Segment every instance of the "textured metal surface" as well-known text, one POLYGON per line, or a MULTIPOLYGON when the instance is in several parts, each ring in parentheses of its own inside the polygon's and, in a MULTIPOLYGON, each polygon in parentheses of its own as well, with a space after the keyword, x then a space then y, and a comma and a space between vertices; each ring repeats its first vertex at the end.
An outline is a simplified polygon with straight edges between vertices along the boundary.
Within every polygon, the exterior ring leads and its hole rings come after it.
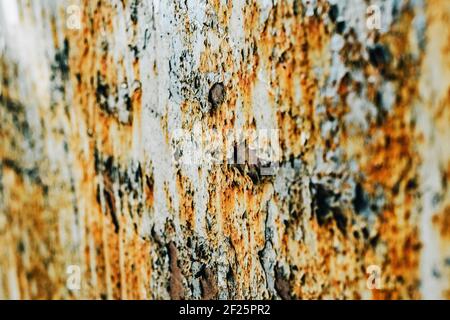
POLYGON ((422 1, 325 1, 275 0, 153 1, 149 0, 47 1, 6 0, 1 7, 0 112, 0 298, 214 299, 219 298, 450 298, 450 4, 449 0, 422 1), (261 177, 257 168, 207 162, 198 165, 181 165, 173 160, 177 146, 172 134, 179 129, 187 131, 279 130, 280 168, 274 175, 261 177), (373 3, 382 9, 381 30, 367 29, 367 7, 373 3), (68 266, 81 269, 81 284, 78 291, 67 287, 68 266), (373 289, 368 285, 370 265, 379 269, 381 288, 373 289), (79 9, 80 28, 73 24, 79 9))

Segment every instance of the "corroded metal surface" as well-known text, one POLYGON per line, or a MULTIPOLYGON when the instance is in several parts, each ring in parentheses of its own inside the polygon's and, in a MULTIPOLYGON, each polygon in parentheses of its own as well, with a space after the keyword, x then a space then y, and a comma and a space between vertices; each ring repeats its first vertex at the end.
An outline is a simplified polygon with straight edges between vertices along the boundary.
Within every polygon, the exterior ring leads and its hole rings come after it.
POLYGON ((0 114, 0 298, 214 299, 219 298, 450 298, 450 2, 446 0, 426 1, 218 0, 204 1, 98 0, 33 1, 17 0, 1 7, 0 114), (278 130, 281 155, 276 173, 265 177, 253 166, 210 163, 184 165, 175 161, 178 145, 172 134, 179 129, 186 131, 278 130), (371 30, 366 24, 369 1, 382 9, 381 30, 371 30), (75 289, 67 285, 69 266, 81 268, 80 287, 75 289), (371 287, 372 268, 378 271, 380 287, 371 287))

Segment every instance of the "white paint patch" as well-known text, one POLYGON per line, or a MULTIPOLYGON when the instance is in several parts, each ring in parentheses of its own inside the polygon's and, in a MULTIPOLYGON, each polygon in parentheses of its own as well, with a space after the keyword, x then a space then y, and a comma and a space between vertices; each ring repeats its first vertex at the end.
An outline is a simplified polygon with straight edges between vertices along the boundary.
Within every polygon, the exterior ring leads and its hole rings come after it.
POLYGON ((278 128, 276 120, 276 116, 273 108, 270 101, 269 92, 271 89, 267 76, 263 70, 266 70, 265 66, 261 66, 258 71, 258 78, 256 82, 255 86, 253 90, 252 105, 256 123, 257 130, 260 129, 273 129, 278 128))
POLYGON ((20 292, 17 274, 16 273, 16 268, 10 268, 8 271, 8 282, 9 294, 10 300, 19 300, 20 298, 20 292))
POLYGON ((6 27, 12 32, 14 28, 18 26, 19 22, 19 12, 16 0, 2 0, 0 1, 2 9, 1 10, 3 19, 6 23, 6 27))

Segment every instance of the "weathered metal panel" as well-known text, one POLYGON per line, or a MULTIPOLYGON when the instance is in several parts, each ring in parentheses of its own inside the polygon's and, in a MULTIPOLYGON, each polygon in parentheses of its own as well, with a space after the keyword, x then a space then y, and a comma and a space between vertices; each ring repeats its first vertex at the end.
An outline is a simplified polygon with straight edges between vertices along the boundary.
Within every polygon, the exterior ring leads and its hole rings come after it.
POLYGON ((450 2, 445 0, 426 1, 290 0, 259 1, 55 0, 6 0, 0 7, 0 95, 0 298, 212 299, 217 298, 450 298, 450 2), (245 163, 237 164, 230 159, 240 147, 239 132, 274 133, 281 156, 272 162, 280 167, 266 176, 248 151, 245 163), (226 159, 220 163, 195 158, 190 143, 176 137, 178 132, 192 134, 202 149, 213 148, 226 159), (376 25, 376 8, 382 13, 380 25, 376 25))

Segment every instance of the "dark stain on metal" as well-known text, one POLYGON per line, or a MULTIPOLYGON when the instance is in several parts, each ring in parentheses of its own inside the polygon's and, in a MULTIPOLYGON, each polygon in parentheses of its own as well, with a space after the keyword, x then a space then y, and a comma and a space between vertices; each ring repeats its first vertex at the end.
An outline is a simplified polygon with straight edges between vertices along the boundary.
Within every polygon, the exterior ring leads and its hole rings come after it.
POLYGON ((202 298, 206 300, 216 299, 218 294, 217 280, 216 277, 210 268, 206 267, 203 270, 200 280, 202 292, 202 298))
POLYGON ((331 21, 335 23, 339 15, 339 10, 337 5, 335 4, 334 4, 330 6, 328 13, 329 16, 331 21))
POLYGON ((176 247, 174 242, 170 242, 168 246, 170 269, 169 293, 171 298, 175 300, 180 300, 184 299, 184 288, 182 280, 182 273, 180 268, 178 264, 178 250, 176 247))
POLYGON ((212 107, 212 109, 216 109, 217 108, 224 102, 226 93, 225 90, 224 84, 220 82, 214 84, 209 91, 208 99, 212 107))
POLYGON ((280 268, 275 268, 275 288, 280 297, 285 300, 291 300, 290 291, 291 293, 289 281, 283 274, 280 268))
POLYGON ((363 189, 360 183, 357 183, 355 187, 355 193, 354 197, 352 201, 355 212, 360 214, 369 208, 369 200, 367 195, 363 189))

